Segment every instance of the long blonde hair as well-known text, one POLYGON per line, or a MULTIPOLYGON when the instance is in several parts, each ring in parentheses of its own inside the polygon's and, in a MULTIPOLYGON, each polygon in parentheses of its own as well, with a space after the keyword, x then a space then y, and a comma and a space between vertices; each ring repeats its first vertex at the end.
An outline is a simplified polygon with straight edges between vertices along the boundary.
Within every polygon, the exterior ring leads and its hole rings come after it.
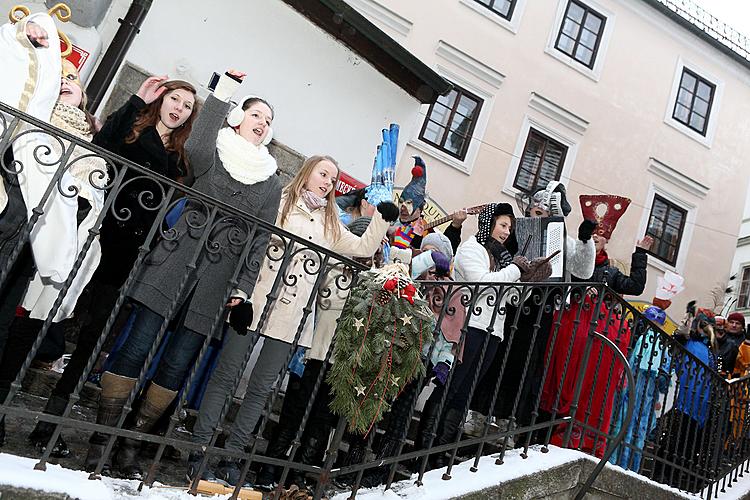
POLYGON ((305 160, 300 170, 288 185, 284 188, 283 193, 286 198, 281 212, 280 223, 283 227, 292 208, 297 202, 308 178, 317 164, 322 161, 329 161, 336 167, 337 172, 333 187, 326 197, 327 203, 325 209, 324 222, 324 234, 329 238, 335 241, 339 239, 341 234, 340 229, 340 224, 335 197, 335 188, 337 184, 340 171, 337 161, 331 157, 326 155, 315 155, 305 160))

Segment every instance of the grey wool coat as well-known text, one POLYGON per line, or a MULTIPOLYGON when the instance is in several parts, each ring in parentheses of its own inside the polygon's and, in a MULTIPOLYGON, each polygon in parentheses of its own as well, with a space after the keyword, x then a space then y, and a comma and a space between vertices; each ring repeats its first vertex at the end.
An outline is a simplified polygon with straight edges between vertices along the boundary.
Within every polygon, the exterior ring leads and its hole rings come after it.
MULTIPOLYGON (((190 200, 174 228, 175 237, 161 239, 144 260, 129 296, 166 318, 172 303, 186 307, 184 326, 203 335, 209 334, 217 314, 223 314, 224 297, 236 269, 240 266, 237 288, 251 297, 268 244, 270 235, 268 231, 257 229, 252 239, 248 240, 248 231, 253 232, 250 219, 239 219, 219 211, 212 224, 207 243, 200 244, 206 230, 204 223, 212 207, 190 200), (250 245, 249 255, 242 264, 240 258, 245 245, 250 245), (187 272, 188 279, 182 293, 178 293, 182 281, 187 272), (190 268, 195 261, 195 269, 190 268)), ((278 175, 273 175, 264 181, 249 185, 244 184, 231 177, 224 167, 216 149, 217 136, 231 105, 210 95, 194 124, 192 132, 185 146, 190 165, 195 176, 193 188, 271 224, 275 223, 281 196, 281 185, 278 175)))

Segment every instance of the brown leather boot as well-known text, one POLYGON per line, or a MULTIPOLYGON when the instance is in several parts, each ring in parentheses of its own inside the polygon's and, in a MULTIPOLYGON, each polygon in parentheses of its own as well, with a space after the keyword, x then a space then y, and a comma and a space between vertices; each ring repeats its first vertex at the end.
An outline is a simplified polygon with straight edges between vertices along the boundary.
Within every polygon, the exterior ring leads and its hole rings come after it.
MULTIPOLYGON (((138 379, 117 375, 110 372, 106 372, 102 375, 100 384, 102 388, 97 414, 97 423, 110 426, 115 426, 131 391, 138 379)), ((94 471, 104 452, 109 438, 107 434, 95 432, 89 440, 89 447, 85 463, 86 470, 90 472, 94 471)), ((110 468, 110 461, 106 459, 101 473, 108 473, 110 468)))
MULTIPOLYGON (((133 429, 142 432, 148 432, 176 397, 176 391, 167 389, 152 382, 143 400, 137 415, 133 429)), ((123 477, 130 479, 142 479, 142 471, 138 456, 141 443, 138 439, 124 438, 120 442, 116 458, 116 464, 119 474, 123 477)))

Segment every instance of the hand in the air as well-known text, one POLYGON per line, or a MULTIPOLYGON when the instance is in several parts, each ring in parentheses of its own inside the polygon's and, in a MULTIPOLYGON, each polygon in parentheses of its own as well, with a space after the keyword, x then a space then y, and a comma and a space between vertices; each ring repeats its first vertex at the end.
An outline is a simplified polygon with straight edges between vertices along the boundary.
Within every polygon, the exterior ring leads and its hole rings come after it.
POLYGON ((37 24, 29 21, 26 25, 26 34, 30 42, 36 47, 41 47, 48 48, 49 46, 48 34, 44 28, 37 24))
POLYGON ((164 75, 165 76, 153 76, 146 79, 141 85, 136 94, 139 97, 147 104, 149 104, 155 101, 166 91, 166 87, 160 85, 168 79, 168 76, 164 75))
POLYGON ((451 225, 452 225, 457 228, 460 228, 465 220, 467 219, 467 211, 462 209, 452 215, 452 220, 451 225))
POLYGON ((650 236, 644 236, 644 238, 637 242, 636 247, 636 248, 640 248, 647 251, 651 249, 652 246, 654 241, 652 237, 650 236))

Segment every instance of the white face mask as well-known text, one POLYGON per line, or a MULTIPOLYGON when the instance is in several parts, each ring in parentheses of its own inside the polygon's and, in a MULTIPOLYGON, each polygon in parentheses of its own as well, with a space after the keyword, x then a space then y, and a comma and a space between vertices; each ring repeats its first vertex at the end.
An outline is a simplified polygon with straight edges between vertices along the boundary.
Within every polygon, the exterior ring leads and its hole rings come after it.
POLYGON ((413 279, 416 279, 424 273, 435 265, 433 260, 431 256, 433 250, 429 250, 421 253, 412 259, 411 264, 411 275, 413 279))

